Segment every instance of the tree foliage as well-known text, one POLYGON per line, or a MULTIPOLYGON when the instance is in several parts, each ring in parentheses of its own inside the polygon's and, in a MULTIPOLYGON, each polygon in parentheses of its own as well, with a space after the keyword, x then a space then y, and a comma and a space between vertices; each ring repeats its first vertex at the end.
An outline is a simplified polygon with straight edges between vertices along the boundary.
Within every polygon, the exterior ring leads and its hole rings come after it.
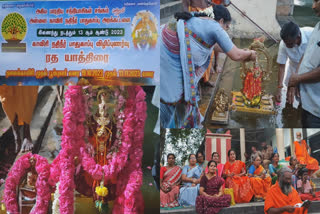
POLYGON ((164 148, 162 153, 161 158, 162 163, 166 162, 166 157, 168 153, 172 153, 175 154, 176 158, 176 164, 181 166, 184 165, 184 164, 187 159, 189 154, 194 153, 196 153, 199 149, 204 140, 206 131, 206 129, 166 129, 165 132, 165 142, 162 142, 164 148))
POLYGON ((2 32, 6 33, 10 33, 13 35, 13 39, 17 39, 15 35, 19 33, 22 34, 26 32, 27 28, 27 24, 23 16, 18 13, 9 13, 4 19, 2 23, 2 32))

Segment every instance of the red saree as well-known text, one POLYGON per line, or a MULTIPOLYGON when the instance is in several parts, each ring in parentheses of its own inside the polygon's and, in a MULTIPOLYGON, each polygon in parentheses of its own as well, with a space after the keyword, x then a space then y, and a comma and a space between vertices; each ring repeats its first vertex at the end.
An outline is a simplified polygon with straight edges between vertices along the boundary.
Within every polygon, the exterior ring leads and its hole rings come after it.
POLYGON ((311 194, 310 193, 306 193, 300 194, 299 195, 302 201, 308 200, 311 201, 320 201, 320 192, 315 192, 315 197, 311 194))
POLYGON ((163 207, 175 207, 179 206, 178 199, 177 201, 179 194, 179 187, 178 185, 180 181, 182 172, 181 168, 178 166, 176 166, 168 170, 166 167, 161 167, 160 174, 160 179, 163 179, 162 184, 166 189, 171 188, 171 191, 170 191, 166 193, 161 189, 160 190, 160 206, 163 207))
MULTIPOLYGON (((233 190, 234 196, 236 203, 249 203, 253 195, 253 191, 252 191, 249 177, 245 176, 234 176, 232 177, 227 177, 226 180, 226 187, 228 188, 232 188, 233 190)), ((225 174, 231 174, 229 173, 239 174, 241 173, 243 168, 246 169, 245 164, 239 160, 237 160, 232 164, 231 165, 229 161, 225 163, 224 170, 225 174)))

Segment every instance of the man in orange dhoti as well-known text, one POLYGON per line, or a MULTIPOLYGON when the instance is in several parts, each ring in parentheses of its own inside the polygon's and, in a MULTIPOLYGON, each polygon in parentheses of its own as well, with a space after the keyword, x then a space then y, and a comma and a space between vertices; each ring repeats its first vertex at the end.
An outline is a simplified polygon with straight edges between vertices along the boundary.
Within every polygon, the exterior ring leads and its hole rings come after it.
POLYGON ((16 145, 16 153, 20 152, 21 140, 19 129, 19 126, 23 126, 23 134, 24 132, 22 147, 22 151, 30 151, 33 147, 30 130, 30 123, 32 119, 34 108, 36 104, 38 93, 38 86, 0 86, 0 98, 2 105, 2 107, 11 123, 16 145))
POLYGON ((294 142, 295 150, 295 154, 297 159, 300 163, 301 164, 306 165, 306 167, 309 171, 314 172, 318 170, 319 168, 319 164, 317 160, 309 155, 309 149, 310 149, 305 140, 301 140, 301 132, 298 132, 296 133, 297 141, 294 142))
POLYGON ((292 173, 290 169, 286 167, 280 169, 278 176, 279 178, 276 184, 271 187, 267 194, 265 202, 264 210, 265 214, 283 213, 284 214, 292 213, 297 214, 306 214, 310 205, 310 202, 305 203, 305 205, 300 208, 294 206, 302 202, 299 196, 297 191, 291 186, 291 181, 292 173))

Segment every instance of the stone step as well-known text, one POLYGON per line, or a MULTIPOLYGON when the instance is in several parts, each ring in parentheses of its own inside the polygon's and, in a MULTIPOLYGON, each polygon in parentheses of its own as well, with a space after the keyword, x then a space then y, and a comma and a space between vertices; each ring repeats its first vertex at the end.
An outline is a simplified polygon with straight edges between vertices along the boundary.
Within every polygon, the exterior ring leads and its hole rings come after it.
POLYGON ((172 1, 171 3, 171 1, 164 4, 161 4, 160 7, 160 18, 162 19, 168 17, 173 16, 175 12, 179 12, 182 11, 182 3, 179 1, 172 1))
MULTIPOLYGON (((218 213, 221 214, 259 214, 264 213, 264 202, 250 202, 252 203, 235 204, 237 205, 226 208, 224 208, 218 213)), ((168 210, 160 209, 160 213, 163 214, 185 213, 190 214, 196 214, 195 207, 186 207, 188 208, 174 209, 168 210)), ((320 213, 320 201, 313 201, 308 211, 308 213, 320 213)))
POLYGON ((320 178, 311 178, 312 182, 316 184, 320 184, 320 178))

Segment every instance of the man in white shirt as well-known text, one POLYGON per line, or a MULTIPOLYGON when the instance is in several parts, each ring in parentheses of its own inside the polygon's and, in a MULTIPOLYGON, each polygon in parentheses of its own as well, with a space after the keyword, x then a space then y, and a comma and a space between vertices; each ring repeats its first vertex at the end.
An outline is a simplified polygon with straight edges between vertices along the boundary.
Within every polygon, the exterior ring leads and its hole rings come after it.
MULTIPOLYGON (((299 89, 301 99, 302 107, 302 124, 303 128, 320 128, 320 22, 318 22, 313 31, 312 35, 311 35, 302 61, 298 70, 298 74, 292 74, 290 78, 288 83, 289 87, 294 87, 299 89)), ((313 4, 312 7, 317 16, 320 16, 320 0, 313 0, 313 4)))
MULTIPOLYGON (((278 52, 277 63, 279 64, 278 83, 278 88, 276 96, 276 101, 280 103, 284 99, 283 108, 285 103, 285 97, 281 100, 281 95, 282 91, 286 91, 289 79, 292 74, 297 72, 298 65, 302 57, 305 52, 310 36, 314 28, 309 27, 305 27, 301 28, 296 24, 292 22, 289 22, 284 25, 281 30, 280 35, 282 39, 280 43, 278 52), (285 88, 283 87, 285 84, 285 88)), ((289 100, 289 103, 292 103, 292 100, 289 100)))

